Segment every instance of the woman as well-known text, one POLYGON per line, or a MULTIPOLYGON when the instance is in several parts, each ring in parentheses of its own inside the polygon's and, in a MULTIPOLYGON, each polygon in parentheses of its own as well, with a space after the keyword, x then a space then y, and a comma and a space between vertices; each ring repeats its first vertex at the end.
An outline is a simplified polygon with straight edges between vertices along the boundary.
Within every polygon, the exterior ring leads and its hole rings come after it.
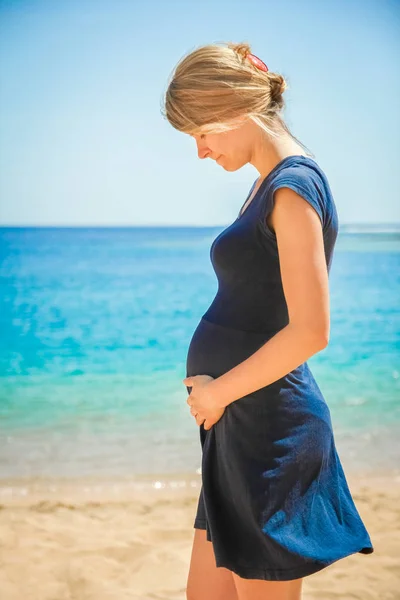
POLYGON ((211 158, 226 170, 235 171, 250 162, 260 173, 235 221, 218 235, 211 245, 211 261, 218 280, 218 290, 209 308, 202 316, 188 347, 186 385, 191 413, 199 426, 202 451, 202 486, 194 524, 195 532, 187 588, 188 600, 299 600, 303 578, 353 553, 373 553, 373 545, 353 501, 335 446, 329 409, 306 361, 327 346, 330 332, 328 279, 338 228, 337 213, 327 178, 321 168, 290 132, 280 115, 286 83, 282 75, 270 72, 267 66, 250 52, 249 44, 214 44, 198 48, 180 61, 167 88, 164 113, 172 126, 196 139, 199 158, 211 158))

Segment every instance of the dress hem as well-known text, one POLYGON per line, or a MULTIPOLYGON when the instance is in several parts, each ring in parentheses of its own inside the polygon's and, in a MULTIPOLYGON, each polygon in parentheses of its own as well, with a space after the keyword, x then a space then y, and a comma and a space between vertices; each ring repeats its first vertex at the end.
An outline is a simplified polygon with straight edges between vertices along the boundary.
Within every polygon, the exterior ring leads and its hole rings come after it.
MULTIPOLYGON (((371 554, 375 549, 371 546, 363 546, 361 549, 352 551, 327 563, 322 563, 310 562, 300 567, 289 569, 259 569, 255 568, 229 565, 229 563, 219 560, 216 556, 216 566, 225 568, 233 572, 240 577, 244 579, 255 579, 271 581, 287 581, 302 578, 316 573, 342 559, 357 553, 371 554)), ((202 529, 206 529, 206 521, 196 518, 194 524, 194 528, 202 529)))

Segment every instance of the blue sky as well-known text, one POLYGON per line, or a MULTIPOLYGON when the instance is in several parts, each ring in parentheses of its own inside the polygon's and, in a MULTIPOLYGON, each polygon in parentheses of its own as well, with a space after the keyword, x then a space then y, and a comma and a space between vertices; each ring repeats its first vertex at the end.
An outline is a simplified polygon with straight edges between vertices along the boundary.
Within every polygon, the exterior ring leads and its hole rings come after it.
POLYGON ((272 71, 279 71, 288 79, 285 118, 294 135, 310 149, 328 177, 342 223, 400 222, 400 196, 397 185, 400 160, 400 102, 399 45, 400 3, 394 0, 318 1, 213 0, 160 2, 63 0, 51 1, 0 1, 0 224, 10 225, 226 225, 234 219, 258 173, 250 164, 231 174, 209 159, 198 159, 194 139, 173 129, 160 113, 164 93, 172 70, 183 55, 203 44, 227 41, 247 41, 272 71))

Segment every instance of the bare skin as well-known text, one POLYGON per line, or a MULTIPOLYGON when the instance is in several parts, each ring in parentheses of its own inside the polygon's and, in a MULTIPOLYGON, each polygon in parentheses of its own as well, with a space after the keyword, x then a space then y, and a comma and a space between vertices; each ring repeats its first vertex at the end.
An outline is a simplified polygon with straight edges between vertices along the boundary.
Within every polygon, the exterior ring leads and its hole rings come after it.
POLYGON ((239 600, 233 578, 232 572, 226 568, 216 567, 215 558, 211 542, 206 539, 206 530, 198 529, 194 529, 194 537, 186 591, 186 596, 187 600, 239 600))
POLYGON ((303 578, 290 581, 271 581, 244 579, 224 567, 216 567, 215 558, 211 542, 207 540, 206 531, 201 529, 195 529, 186 593, 187 600, 300 600, 303 578))
POLYGON ((301 600, 301 595, 303 578, 290 581, 273 581, 251 580, 244 579, 233 573, 232 574, 238 596, 238 600, 301 600))
MULTIPOLYGON (((326 347, 329 336, 329 289, 321 223, 316 212, 304 199, 289 188, 282 188, 276 191, 274 206, 268 217, 267 225, 275 231, 279 255, 283 286, 289 313, 290 323, 280 331, 250 357, 217 379, 213 379, 206 374, 185 378, 183 384, 194 387, 187 400, 190 410, 198 425, 204 423, 208 428, 218 421, 228 404, 243 396, 271 383, 286 374, 316 353, 326 347)), ((216 566, 211 542, 207 541, 205 531, 195 529, 187 595, 188 600, 301 600, 302 578, 288 581, 268 581, 242 578, 229 570, 216 566)), ((283 158, 293 155, 305 155, 303 150, 285 131, 277 138, 270 137, 249 119, 243 119, 240 128, 223 133, 193 136, 196 141, 199 158, 212 158, 227 171, 236 171, 249 162, 259 171, 260 177, 251 196, 241 211, 246 210, 263 180, 283 158)))
POLYGON ((207 158, 214 160, 227 171, 235 171, 249 163, 253 165, 260 174, 260 181, 265 178, 272 169, 286 156, 297 154, 305 155, 303 148, 292 139, 286 132, 282 132, 278 137, 272 137, 258 127, 251 119, 238 119, 240 127, 223 133, 209 134, 201 134, 193 136, 197 145, 198 157, 202 159, 207 158))

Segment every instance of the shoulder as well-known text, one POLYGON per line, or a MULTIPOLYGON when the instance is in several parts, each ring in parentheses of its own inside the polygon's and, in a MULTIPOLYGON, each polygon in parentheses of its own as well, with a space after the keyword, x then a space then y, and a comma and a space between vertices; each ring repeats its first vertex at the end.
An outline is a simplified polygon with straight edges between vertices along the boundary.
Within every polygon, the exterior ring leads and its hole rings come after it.
POLYGON ((270 212, 278 199, 291 204, 293 210, 303 210, 304 201, 316 212, 321 222, 322 227, 324 228, 328 218, 328 209, 327 196, 324 181, 324 175, 322 171, 314 161, 307 161, 307 163, 302 163, 291 165, 283 169, 276 175, 271 183, 269 192, 270 198, 270 212))

